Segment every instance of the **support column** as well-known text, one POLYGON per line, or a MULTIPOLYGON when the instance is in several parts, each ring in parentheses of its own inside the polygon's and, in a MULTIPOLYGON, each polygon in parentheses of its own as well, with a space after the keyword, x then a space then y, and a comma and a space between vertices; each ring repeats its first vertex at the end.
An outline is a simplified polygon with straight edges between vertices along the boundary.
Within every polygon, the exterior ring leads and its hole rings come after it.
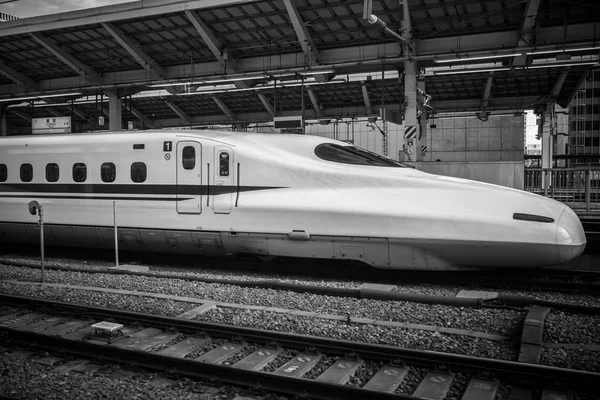
POLYGON ((118 131, 122 130, 122 117, 121 100, 116 93, 110 92, 106 92, 107 96, 109 99, 109 129, 112 131, 118 131))
POLYGON ((418 142, 420 146, 416 148, 419 157, 418 161, 426 161, 427 145, 428 142, 427 137, 428 115, 428 109, 426 106, 425 82, 424 79, 420 79, 417 83, 421 99, 420 104, 420 109, 418 119, 419 119, 420 133, 418 137, 418 142))
POLYGON ((405 152, 409 161, 421 161, 419 138, 419 125, 417 117, 417 69, 416 62, 412 56, 413 49, 406 43, 411 43, 411 20, 408 2, 404 0, 403 5, 404 9, 403 32, 403 36, 406 41, 403 45, 403 51, 406 58, 404 62, 404 88, 405 110, 405 152))
POLYGON ((6 105, 2 105, 1 107, 0 105, 0 136, 7 136, 8 134, 7 118, 7 114, 8 110, 6 105))
MULTIPOLYGON (((541 133, 541 168, 546 169, 552 168, 553 162, 553 128, 555 123, 554 104, 553 102, 549 102, 538 121, 538 132, 541 133)), ((542 172, 542 177, 541 188, 547 190, 550 185, 550 181, 551 177, 549 173, 542 172)))

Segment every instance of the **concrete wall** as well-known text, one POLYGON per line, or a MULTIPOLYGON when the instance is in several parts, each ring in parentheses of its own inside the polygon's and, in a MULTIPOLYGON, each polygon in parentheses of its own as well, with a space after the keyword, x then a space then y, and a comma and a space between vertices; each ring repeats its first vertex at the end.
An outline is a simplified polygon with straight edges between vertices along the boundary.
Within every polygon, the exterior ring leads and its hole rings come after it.
POLYGON ((490 116, 487 121, 481 121, 475 117, 461 118, 436 118, 434 122, 436 127, 431 129, 431 119, 428 128, 427 138, 428 152, 424 161, 434 161, 438 159, 444 162, 453 161, 473 162, 494 161, 523 161, 525 140, 525 115, 522 116, 490 116))
POLYGON ((481 162, 430 162, 410 163, 418 169, 428 173, 474 180, 523 190, 524 186, 524 163, 522 159, 521 161, 481 162))

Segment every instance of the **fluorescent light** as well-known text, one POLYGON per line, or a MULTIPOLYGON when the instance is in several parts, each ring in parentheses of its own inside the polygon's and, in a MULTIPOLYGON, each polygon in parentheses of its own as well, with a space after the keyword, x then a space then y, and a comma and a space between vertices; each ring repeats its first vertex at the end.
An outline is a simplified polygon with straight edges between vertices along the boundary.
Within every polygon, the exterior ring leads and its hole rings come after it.
POLYGON ((567 52, 584 51, 600 50, 600 47, 585 47, 583 48, 567 48, 558 50, 550 50, 534 51, 526 53, 527 55, 546 54, 551 54, 567 52))
POLYGON ((327 74, 335 73, 335 69, 325 69, 321 70, 295 71, 276 73, 263 73, 256 75, 232 75, 229 77, 226 75, 212 79, 210 78, 187 82, 166 82, 147 85, 149 87, 166 87, 173 86, 196 85, 207 85, 234 82, 232 81, 241 81, 265 79, 269 79, 293 76, 305 76, 327 74))
POLYGON ((469 69, 451 70, 437 71, 433 71, 434 76, 435 75, 448 75, 461 74, 476 73, 489 72, 506 71, 510 70, 510 68, 504 67, 500 68, 495 68, 473 69, 469 69))
POLYGON ((528 69, 550 68, 563 67, 577 66, 596 65, 600 65, 599 61, 589 61, 587 62, 582 62, 576 63, 578 62, 560 63, 556 63, 540 64, 529 66, 528 69))
POLYGON ((468 61, 484 60, 501 58, 514 57, 518 55, 519 54, 506 54, 504 55, 493 55, 489 56, 469 57, 462 58, 444 59, 433 59, 434 63, 448 63, 468 61))
POLYGON ((317 81, 303 82, 284 83, 275 86, 266 84, 253 87, 249 88, 221 88, 209 90, 202 90, 186 93, 182 93, 175 96, 185 96, 196 95, 209 94, 226 93, 248 91, 267 90, 271 90, 279 88, 295 87, 300 86, 329 85, 328 84, 346 83, 346 79, 332 79, 331 81, 325 82, 315 82, 317 81))
POLYGON ((213 84, 226 83, 234 81, 242 81, 251 80, 264 79, 268 77, 267 75, 263 74, 262 75, 250 76, 243 76, 229 77, 231 78, 224 77, 212 79, 208 79, 196 81, 182 82, 175 82, 169 83, 169 82, 146 85, 149 87, 165 87, 174 86, 197 85, 201 85, 205 84, 208 85, 213 84))
POLYGON ((19 101, 32 100, 36 99, 49 98, 57 97, 72 96, 80 95, 83 93, 79 92, 71 92, 69 93, 54 94, 42 95, 33 96, 21 97, 4 99, 0 99, 0 102, 19 101))

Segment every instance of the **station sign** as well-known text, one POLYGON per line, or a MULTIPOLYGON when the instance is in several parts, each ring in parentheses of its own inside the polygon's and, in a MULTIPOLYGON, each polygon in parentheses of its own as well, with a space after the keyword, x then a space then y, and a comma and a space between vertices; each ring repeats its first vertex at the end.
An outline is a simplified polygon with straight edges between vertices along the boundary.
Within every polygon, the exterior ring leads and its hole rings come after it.
POLYGON ((67 133, 71 133, 71 117, 52 117, 48 118, 32 118, 32 134, 52 134, 67 133))

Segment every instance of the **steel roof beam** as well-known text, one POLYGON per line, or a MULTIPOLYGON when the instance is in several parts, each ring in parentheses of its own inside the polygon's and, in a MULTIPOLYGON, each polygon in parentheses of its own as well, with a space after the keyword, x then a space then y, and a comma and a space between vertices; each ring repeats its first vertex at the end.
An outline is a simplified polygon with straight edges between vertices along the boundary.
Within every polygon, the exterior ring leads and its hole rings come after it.
MULTIPOLYGON (((520 47, 535 46, 535 29, 536 29, 540 0, 529 0, 526 7, 524 16, 523 17, 518 39, 517 46, 520 47)), ((532 58, 525 54, 521 54, 512 59, 512 66, 518 68, 523 68, 527 66, 528 62, 532 58)))
POLYGON ((582 72, 581 71, 581 76, 577 83, 573 88, 567 99, 566 103, 562 105, 564 107, 568 106, 576 95, 587 78, 588 75, 591 69, 589 69, 582 72))
POLYGON ((372 114, 372 107, 368 92, 367 86, 365 81, 362 81, 361 84, 362 92, 366 110, 368 114, 372 114))
POLYGON ((489 104, 491 96, 491 92, 493 81, 493 77, 494 73, 490 72, 487 79, 485 88, 484 93, 482 97, 481 104, 481 110, 486 110, 489 104))
POLYGON ((9 66, 0 60, 0 73, 19 85, 23 86, 26 90, 35 91, 39 90, 37 82, 29 78, 24 74, 9 66))
MULTIPOLYGON (((193 11, 185 10, 185 14, 208 47, 224 69, 227 67, 227 60, 224 58, 225 48, 205 22, 193 11)), ((230 65, 231 72, 235 72, 230 65)), ((235 63, 235 60, 231 60, 231 63, 235 63)))
POLYGON ((306 89, 312 104, 313 108, 314 109, 317 116, 321 116, 321 108, 317 97, 316 94, 313 89, 309 87, 309 88, 306 89))
POLYGON ((184 112, 181 108, 174 104, 169 100, 166 100, 165 103, 177 116, 183 120, 188 123, 192 123, 192 118, 184 112))
POLYGON ((144 115, 137 109, 133 107, 131 107, 131 113, 146 126, 149 128, 154 128, 154 123, 149 118, 144 115))
POLYGON ((33 33, 29 35, 39 44, 48 50, 52 54, 76 72, 83 78, 90 83, 94 85, 100 85, 103 81, 101 75, 97 73, 89 66, 78 60, 72 55, 61 48, 56 42, 49 38, 37 33, 33 33))
POLYGON ((256 91, 257 96, 258 96, 268 113, 272 116, 274 115, 274 111, 273 107, 264 94, 259 91, 256 91))
POLYGON ((212 97, 214 101, 223 112, 226 116, 232 120, 236 120, 236 116, 222 100, 216 96, 212 96, 212 97))
POLYGON ((31 123, 32 121, 32 120, 31 116, 27 115, 20 111, 12 110, 11 109, 11 113, 13 113, 19 117, 31 123))
POLYGON ((297 8, 295 3, 291 0, 283 0, 285 6, 293 26, 295 32, 306 59, 309 63, 314 62, 318 62, 319 58, 319 53, 315 45, 297 8))
POLYGON ((111 23, 103 23, 100 24, 145 70, 153 74, 157 79, 166 79, 167 74, 163 67, 148 55, 136 44, 128 37, 125 34, 122 30, 111 23))
POLYGON ((144 1, 131 2, 64 13, 59 13, 42 16, 3 22, 0 26, 0 37, 18 34, 28 33, 98 24, 100 22, 115 22, 133 19, 137 20, 148 17, 159 16, 181 12, 183 10, 196 10, 230 6, 256 2, 256 0, 196 0, 166 1, 144 1))
POLYGON ((555 99, 556 98, 557 98, 561 91, 569 71, 567 70, 568 71, 563 71, 554 84, 552 89, 550 93, 550 97, 555 99))

